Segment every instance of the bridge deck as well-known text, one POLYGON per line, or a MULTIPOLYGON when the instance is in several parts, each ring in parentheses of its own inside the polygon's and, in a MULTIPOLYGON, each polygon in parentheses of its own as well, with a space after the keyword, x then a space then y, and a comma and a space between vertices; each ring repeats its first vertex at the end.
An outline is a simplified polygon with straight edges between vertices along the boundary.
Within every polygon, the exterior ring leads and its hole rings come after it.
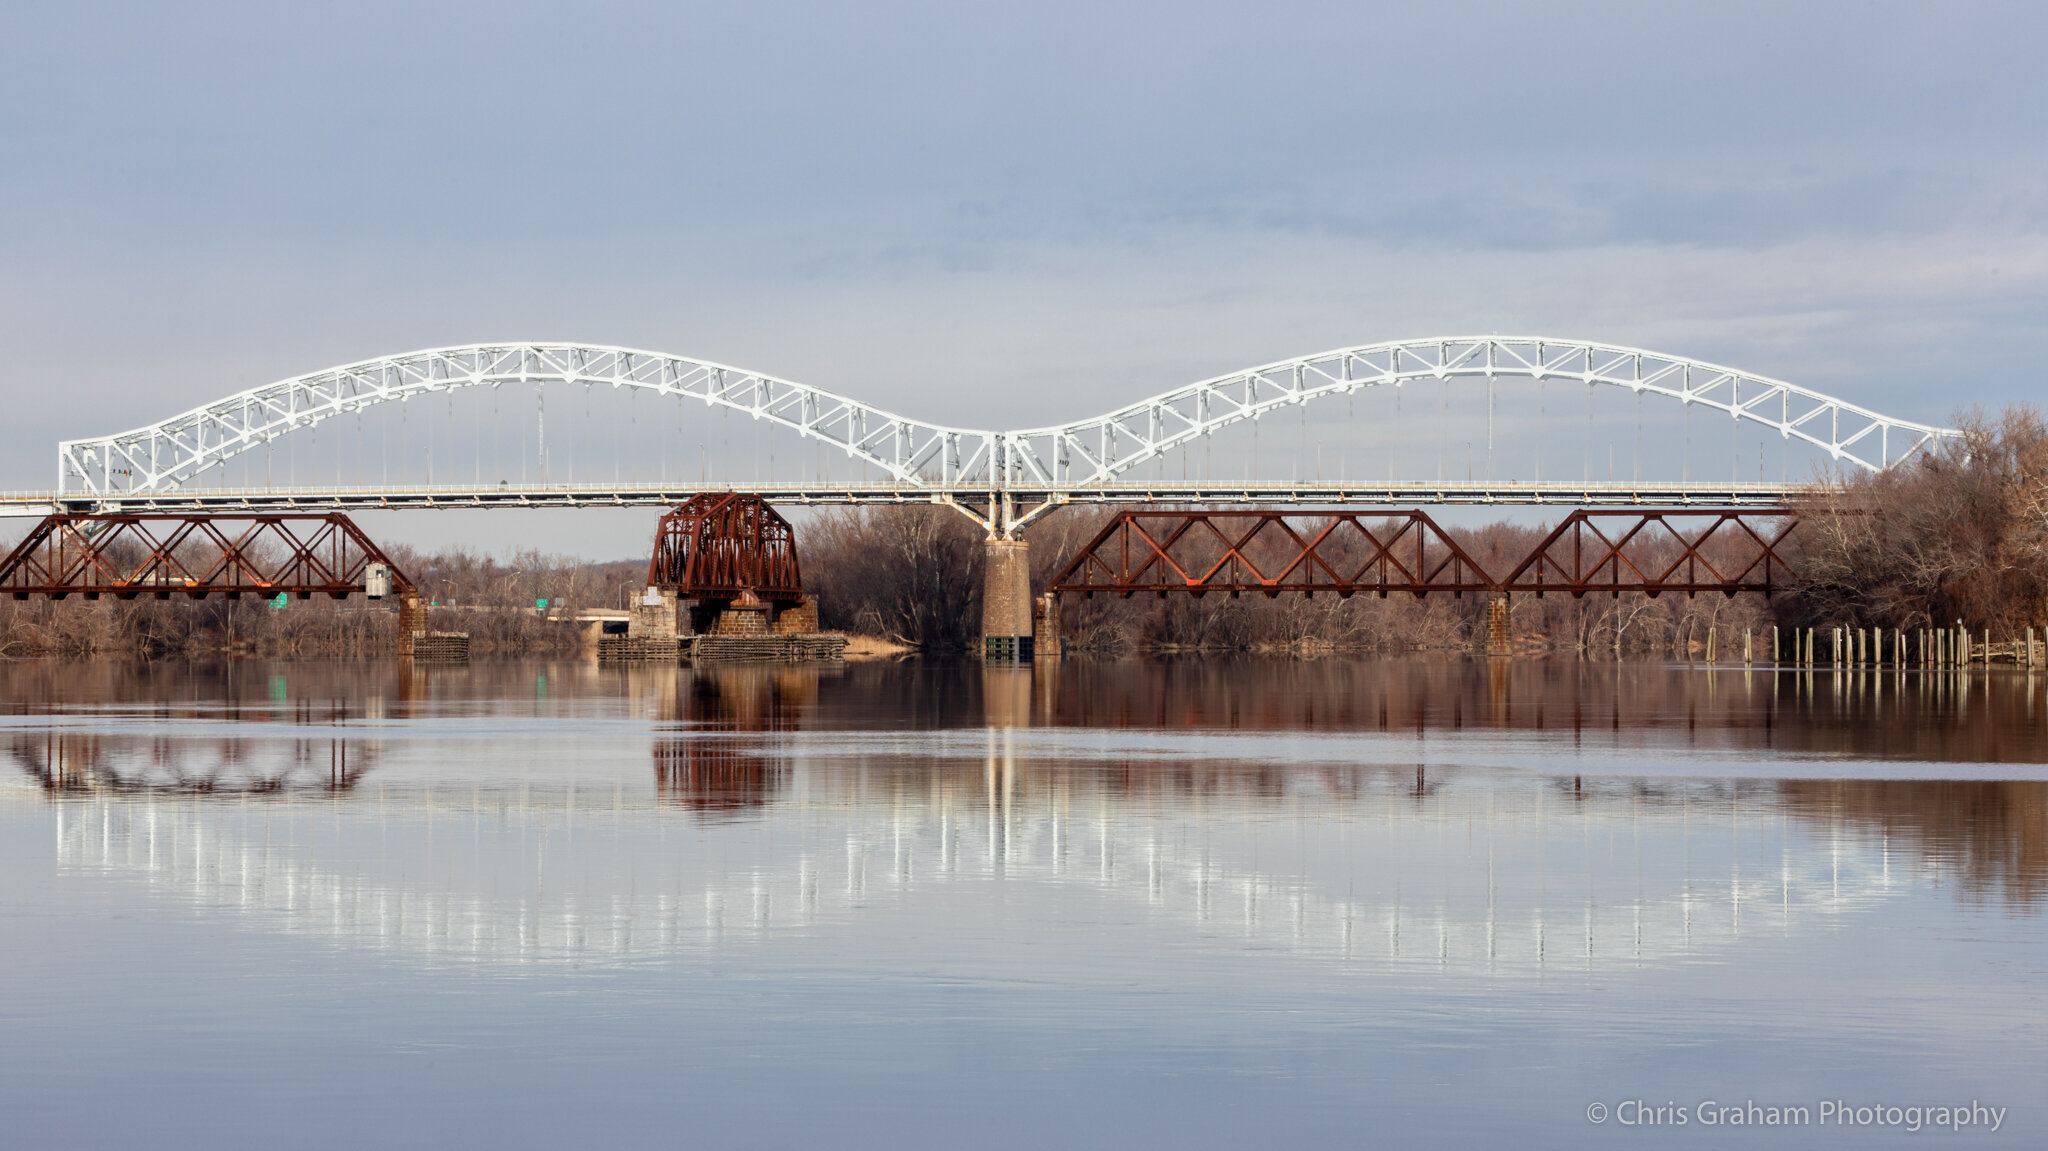
MULTIPOLYGON (((338 510, 673 506, 697 494, 739 489, 758 493, 775 505, 881 505, 957 501, 982 504, 991 496, 986 486, 910 486, 894 483, 734 483, 486 485, 455 485, 343 488, 188 488, 172 491, 97 494, 41 491, 0 493, 0 516, 41 516, 61 511, 277 512, 338 510)), ((1479 505, 1587 507, 1733 507, 1778 505, 1813 490, 1813 484, 1774 482, 1519 482, 1515 481, 1227 483, 1203 481, 1130 482, 1061 489, 1015 485, 1005 491, 1020 508, 1045 503, 1243 505, 1343 505, 1360 506, 1479 505)))

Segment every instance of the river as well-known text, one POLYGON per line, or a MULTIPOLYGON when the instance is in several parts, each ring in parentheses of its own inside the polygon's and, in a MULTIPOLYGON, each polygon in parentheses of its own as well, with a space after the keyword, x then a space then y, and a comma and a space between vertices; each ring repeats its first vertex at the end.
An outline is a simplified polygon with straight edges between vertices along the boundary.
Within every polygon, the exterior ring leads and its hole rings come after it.
POLYGON ((926 662, 705 670, 564 663, 0 663, 0 1020, 0 1093, 11 1146, 298 1146, 1113 1147, 2039 1144, 2047 1134, 2048 682, 2023 672, 1822 672, 1556 661, 1072 661, 1023 669, 926 662))

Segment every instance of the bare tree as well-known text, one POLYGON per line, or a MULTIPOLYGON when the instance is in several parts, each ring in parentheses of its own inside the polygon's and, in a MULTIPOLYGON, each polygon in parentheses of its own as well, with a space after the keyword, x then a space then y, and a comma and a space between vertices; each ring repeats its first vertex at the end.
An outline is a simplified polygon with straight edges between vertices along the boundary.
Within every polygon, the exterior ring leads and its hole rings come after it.
POLYGON ((819 597, 822 624, 827 627, 883 636, 933 651, 962 650, 978 637, 984 546, 983 534, 955 510, 933 505, 843 509, 818 515, 798 529, 805 586, 819 597))
POLYGON ((1801 506, 1794 565, 1802 584, 1785 603, 1782 615, 1797 626, 1874 626, 1905 628, 1955 625, 2011 631, 2048 622, 2048 437, 2048 425, 2033 405, 2018 405, 1993 418, 1972 410, 1959 416, 1960 438, 1887 472, 1828 481, 1801 506))

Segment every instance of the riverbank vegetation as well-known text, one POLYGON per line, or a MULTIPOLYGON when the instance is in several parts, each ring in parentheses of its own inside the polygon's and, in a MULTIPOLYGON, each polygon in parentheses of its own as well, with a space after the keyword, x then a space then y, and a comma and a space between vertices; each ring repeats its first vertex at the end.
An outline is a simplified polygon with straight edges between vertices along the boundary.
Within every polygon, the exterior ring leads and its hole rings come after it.
POLYGON ((1800 587, 1780 608, 1787 624, 1914 629, 1962 626, 2003 637, 2048 624, 2048 426, 2038 408, 2021 404, 1995 417, 1972 411, 1957 420, 1962 436, 1885 473, 1860 475, 1825 485, 1801 505, 1795 557, 1800 587))
POLYGON ((798 543, 805 590, 817 597, 822 628, 878 638, 933 653, 965 650, 978 638, 984 561, 983 532, 964 516, 950 508, 929 504, 828 510, 808 518, 798 526, 798 543))

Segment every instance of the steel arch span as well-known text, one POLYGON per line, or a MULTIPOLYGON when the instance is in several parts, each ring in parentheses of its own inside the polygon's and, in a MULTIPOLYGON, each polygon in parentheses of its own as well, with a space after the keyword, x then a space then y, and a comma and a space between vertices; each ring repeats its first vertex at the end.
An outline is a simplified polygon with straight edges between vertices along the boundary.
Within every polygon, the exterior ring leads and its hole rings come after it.
POLYGON ((1422 381, 1479 377, 1574 382, 1665 398, 1759 424, 1824 451, 1837 463, 1875 472, 1926 449, 1953 430, 1894 418, 1813 390, 1712 363, 1617 345, 1536 337, 1465 336, 1362 345, 1281 361, 1193 383, 1079 422, 1013 431, 963 429, 914 420, 819 388, 713 362, 629 348, 567 343, 476 344, 419 351, 340 366, 250 389, 142 428, 59 444, 59 496, 175 490, 225 460, 290 432, 376 404, 465 387, 556 383, 631 387, 733 409, 813 438, 877 467, 903 488, 940 494, 1023 489, 1054 493, 1097 487, 1221 428, 1320 397, 1422 381))
POLYGON ((1609 386, 1699 406, 1766 426, 1825 451, 1836 462, 1870 471, 1881 470, 1929 447, 1955 430, 1893 418, 1801 386, 1711 363, 1624 346, 1538 337, 1466 336, 1360 345, 1277 362, 1183 386, 1090 420, 1004 434, 1001 448, 1013 478, 1057 488, 1101 483, 1224 426, 1319 397, 1449 378, 1524 378, 1609 386))
POLYGON ((356 362, 250 389, 150 425, 105 437, 61 442, 59 449, 59 494, 174 489, 227 459, 282 435, 377 404, 464 387, 554 383, 637 388, 741 411, 837 446, 907 485, 947 484, 987 474, 997 434, 918 422, 824 390, 713 362, 628 348, 567 343, 507 343, 445 347, 356 362))

